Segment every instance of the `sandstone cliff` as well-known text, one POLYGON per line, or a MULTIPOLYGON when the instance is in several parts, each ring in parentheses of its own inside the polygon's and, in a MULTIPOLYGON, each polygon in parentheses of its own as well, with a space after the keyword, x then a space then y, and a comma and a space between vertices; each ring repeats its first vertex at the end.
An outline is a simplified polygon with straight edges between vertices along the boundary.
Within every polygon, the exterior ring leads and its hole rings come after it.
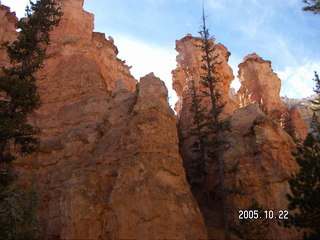
MULTIPOLYGON (((64 14, 60 26, 55 29, 52 35, 52 43, 47 52, 49 56, 45 63, 45 67, 38 75, 38 86, 42 101, 42 107, 29 118, 41 131, 39 136, 41 142, 39 152, 30 156, 22 157, 15 163, 22 176, 18 182, 22 185, 27 185, 32 176, 36 178, 39 190, 42 239, 206 239, 207 235, 202 216, 187 183, 183 166, 178 150, 178 138, 175 117, 167 102, 167 90, 163 82, 151 73, 138 82, 131 76, 129 67, 117 58, 117 50, 111 38, 105 39, 104 34, 93 32, 93 15, 82 10, 83 0, 60 0, 64 14)), ((1 16, 8 15, 7 8, 1 7, 1 16)), ((8 29, 12 29, 10 20, 8 29)), ((11 30, 13 39, 15 32, 11 30)))

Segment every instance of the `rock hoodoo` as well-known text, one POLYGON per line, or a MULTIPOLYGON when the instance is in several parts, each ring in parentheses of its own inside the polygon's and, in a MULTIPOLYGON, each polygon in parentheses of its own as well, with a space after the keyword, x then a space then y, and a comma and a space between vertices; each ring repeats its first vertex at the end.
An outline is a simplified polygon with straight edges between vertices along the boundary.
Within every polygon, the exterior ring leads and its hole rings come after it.
POLYGON ((307 133, 307 127, 302 118, 300 113, 296 111, 293 113, 285 106, 280 97, 281 81, 277 74, 273 72, 270 61, 263 60, 256 52, 245 57, 243 61, 239 66, 239 71, 238 76, 241 86, 237 93, 236 98, 240 106, 243 107, 247 106, 252 103, 258 103, 261 109, 269 116, 280 123, 284 127, 289 127, 291 131, 295 131, 298 137, 304 139, 307 133))
MULTIPOLYGON (((173 79, 173 88, 177 93, 179 99, 176 105, 176 109, 179 120, 178 126, 180 142, 180 153, 184 161, 185 166, 188 170, 190 163, 189 161, 192 157, 191 146, 194 141, 194 136, 190 136, 190 132, 193 122, 193 116, 190 110, 192 101, 191 96, 191 86, 190 84, 192 80, 194 81, 199 95, 201 95, 202 86, 200 82, 201 78, 200 76, 204 73, 201 67, 203 54, 199 46, 201 42, 200 38, 194 37, 189 34, 180 40, 176 41, 176 49, 178 53, 177 60, 177 68, 172 71, 173 79)), ((234 78, 233 72, 228 63, 228 61, 230 54, 225 46, 221 44, 216 44, 213 54, 214 56, 218 55, 217 61, 222 63, 218 65, 218 70, 219 83, 218 88, 222 96, 222 101, 226 102, 226 106, 222 114, 225 118, 230 115, 238 108, 238 104, 230 98, 229 91, 231 82, 234 78)), ((202 103, 203 105, 210 104, 207 97, 202 103)), ((210 40, 214 42, 215 38, 210 40)))
MULTIPOLYGON (((228 197, 229 206, 244 210, 250 205, 251 199, 255 199, 267 209, 282 210, 288 208, 285 196, 289 189, 287 181, 298 168, 291 154, 295 149, 295 145, 292 139, 284 130, 285 124, 289 124, 303 138, 306 134, 305 125, 298 112, 294 110, 290 111, 282 102, 279 95, 281 84, 280 80, 271 68, 271 62, 264 60, 256 54, 248 55, 239 66, 239 78, 242 85, 236 96, 237 104, 231 99, 229 94, 231 82, 234 78, 230 67, 227 62, 230 54, 223 45, 217 43, 215 52, 219 54, 221 64, 217 65, 221 82, 218 87, 227 105, 222 117, 229 117, 232 128, 231 132, 227 134, 226 138, 231 145, 223 154, 225 166, 229 170, 238 163, 239 169, 235 174, 227 174, 225 180, 228 189, 239 188, 243 182, 247 195, 236 195, 228 197)), ((202 71, 201 66, 201 52, 197 38, 187 36, 176 42, 176 49, 179 54, 177 58, 177 67, 173 72, 173 86, 179 97, 179 101, 176 107, 179 121, 178 127, 180 142, 180 151, 187 173, 192 170, 190 164, 194 155, 190 149, 196 138, 189 133, 192 126, 192 115, 189 110, 191 105, 191 95, 189 82, 193 79, 199 88, 199 77, 202 71)), ((204 215, 209 238, 223 238, 223 226, 217 186, 216 167, 214 163, 209 169, 207 189, 213 201, 211 205, 207 203, 207 199, 200 196, 198 190, 193 190, 199 205, 204 215)), ((294 239, 299 237, 297 232, 279 227, 276 221, 271 221, 268 233, 269 239, 294 239)))
MULTIPOLYGON (((176 41, 176 49, 179 54, 177 57, 177 68, 172 71, 173 77, 173 88, 176 92, 179 98, 176 108, 178 115, 182 114, 182 112, 189 111, 190 103, 186 100, 188 95, 190 95, 190 85, 187 83, 194 79, 196 87, 201 87, 200 83, 201 79, 200 75, 203 75, 203 70, 201 67, 202 63, 201 61, 203 55, 199 46, 201 43, 200 38, 194 37, 189 34, 180 40, 176 41)), ((231 99, 229 93, 230 85, 234 78, 233 72, 228 63, 230 53, 225 46, 219 43, 215 45, 215 50, 212 55, 214 56, 218 55, 217 61, 221 63, 217 67, 219 82, 218 88, 223 98, 222 101, 226 102, 226 106, 224 110, 224 115, 227 116, 231 114, 234 110, 238 108, 238 104, 231 99)), ((215 39, 210 40, 214 43, 215 39)))

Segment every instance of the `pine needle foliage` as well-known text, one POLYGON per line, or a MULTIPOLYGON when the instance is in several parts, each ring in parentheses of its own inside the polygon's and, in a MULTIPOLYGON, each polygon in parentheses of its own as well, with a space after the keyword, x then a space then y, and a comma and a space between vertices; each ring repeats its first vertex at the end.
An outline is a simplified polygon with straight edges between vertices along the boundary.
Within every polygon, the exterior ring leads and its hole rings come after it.
POLYGON ((32 136, 38 132, 36 128, 27 122, 27 115, 39 108, 41 103, 35 82, 37 80, 35 73, 43 67, 43 62, 46 57, 46 47, 50 42, 50 33, 54 27, 58 25, 62 14, 60 8, 54 0, 42 0, 34 3, 30 0, 30 7, 26 7, 26 19, 20 19, 15 26, 20 30, 16 41, 11 44, 7 42, 1 45, 5 48, 11 64, 9 67, 2 67, 2 73, 0 76, 0 168, 0 186, 6 186, 12 182, 16 176, 11 168, 12 161, 15 160, 18 154, 32 153, 38 148, 38 139, 32 136))
POLYGON ((40 228, 39 220, 37 212, 38 208, 38 197, 36 185, 32 184, 30 188, 25 190, 13 185, 7 187, 0 192, 0 231, 1 239, 12 240, 22 240, 20 239, 34 240, 38 239, 40 228))
POLYGON ((310 11, 314 13, 315 14, 319 14, 320 12, 320 0, 303 0, 303 2, 308 6, 306 6, 302 9, 305 11, 310 11))
POLYGON ((320 107, 317 107, 318 106, 320 105, 320 81, 319 76, 317 72, 314 72, 315 78, 313 79, 315 82, 316 84, 316 88, 315 86, 314 91, 317 95, 316 99, 312 100, 311 103, 313 103, 316 107, 311 109, 316 112, 320 110, 320 107))
POLYGON ((192 161, 191 165, 191 169, 192 173, 190 175, 189 180, 192 186, 197 185, 201 187, 206 180, 208 174, 206 170, 207 161, 206 156, 206 150, 208 146, 208 134, 209 134, 207 126, 207 109, 202 106, 202 97, 198 95, 196 86, 194 81, 192 79, 191 84, 191 94, 192 102, 190 110, 193 114, 193 126, 195 126, 191 128, 190 134, 196 137, 197 140, 192 144, 191 150, 195 153, 196 157, 192 161))
POLYGON ((294 214, 290 215, 289 219, 285 224, 286 227, 294 226, 305 231, 304 234, 304 240, 311 240, 320 239, 320 203, 320 150, 319 143, 316 138, 312 133, 309 133, 301 146, 298 146, 298 151, 294 155, 300 167, 300 171, 289 181, 291 192, 291 194, 286 194, 289 201, 288 210, 296 211, 294 214))
POLYGON ((224 103, 218 88, 218 83, 220 80, 218 76, 217 66, 222 63, 218 61, 219 55, 214 55, 215 47, 211 39, 206 23, 206 19, 203 9, 202 24, 200 31, 199 30, 201 44, 199 46, 203 54, 202 57, 202 67, 203 73, 200 77, 201 79, 200 83, 202 87, 200 91, 202 96, 197 95, 197 91, 194 82, 192 84, 192 104, 190 110, 193 115, 193 122, 195 127, 191 130, 191 134, 197 137, 197 141, 193 145, 193 150, 198 156, 193 161, 193 165, 197 169, 196 173, 204 175, 203 176, 201 184, 204 188, 208 188, 207 184, 208 166, 215 163, 218 167, 218 179, 225 233, 225 239, 230 240, 230 235, 227 200, 227 190, 224 182, 225 174, 225 168, 222 156, 223 151, 226 150, 228 142, 225 139, 225 133, 230 131, 230 122, 226 120, 221 120, 221 114, 225 106, 225 101, 224 103), (209 104, 206 109, 201 106, 201 102, 204 98, 209 100, 209 104))

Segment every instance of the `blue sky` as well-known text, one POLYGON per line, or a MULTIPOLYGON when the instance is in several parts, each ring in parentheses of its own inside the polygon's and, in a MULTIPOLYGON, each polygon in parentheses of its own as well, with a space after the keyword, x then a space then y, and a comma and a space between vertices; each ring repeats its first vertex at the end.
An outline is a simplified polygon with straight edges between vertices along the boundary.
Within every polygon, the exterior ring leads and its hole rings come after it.
MULTIPOLYGON (((212 35, 217 38, 217 42, 224 44, 231 51, 230 63, 236 78, 238 70, 237 66, 246 55, 255 52, 265 59, 272 61, 272 67, 282 80, 282 86, 281 95, 298 98, 310 95, 314 86, 312 79, 314 70, 320 71, 320 54, 319 50, 320 34, 320 15, 315 15, 301 10, 303 6, 302 0, 205 0, 207 20, 212 35)), ((166 82, 173 102, 176 98, 171 89, 171 72, 176 66, 175 58, 177 54, 175 50, 175 40, 180 39, 188 33, 197 36, 201 21, 202 7, 202 0, 90 0, 85 0, 84 8, 95 15, 95 31, 104 32, 108 36, 112 36, 120 52, 119 57, 126 61, 128 65, 133 66, 132 73, 137 79, 152 71, 166 82)), ((11 7, 20 17, 27 0, 2 0, 2 3, 11 7)), ((238 86, 235 81, 234 86, 238 86)))

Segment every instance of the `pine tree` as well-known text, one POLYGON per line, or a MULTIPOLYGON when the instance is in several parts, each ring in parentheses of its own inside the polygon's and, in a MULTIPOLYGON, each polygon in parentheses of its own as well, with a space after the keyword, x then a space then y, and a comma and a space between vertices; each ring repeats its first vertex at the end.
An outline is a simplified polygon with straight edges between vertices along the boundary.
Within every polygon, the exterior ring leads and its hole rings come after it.
POLYGON ((296 212, 290 216, 285 226, 289 227, 292 226, 305 230, 304 235, 304 240, 313 240, 320 239, 320 187, 320 150, 319 143, 316 138, 312 133, 309 133, 301 146, 298 146, 298 151, 294 155, 300 167, 300 171, 289 181, 291 192, 287 197, 289 201, 288 210, 296 212))
POLYGON ((199 161, 196 165, 200 168, 200 173, 204 174, 204 180, 203 185, 206 186, 207 182, 206 176, 208 175, 207 166, 214 163, 218 165, 218 176, 220 197, 222 206, 222 211, 224 226, 225 239, 230 240, 230 231, 228 214, 227 191, 225 184, 225 168, 222 153, 226 148, 227 142, 225 141, 224 134, 230 130, 230 122, 221 119, 221 114, 225 105, 226 104, 222 101, 222 97, 217 86, 219 81, 218 74, 216 68, 219 63, 218 60, 219 55, 214 55, 215 46, 212 41, 206 24, 206 20, 203 8, 202 24, 200 32, 201 48, 203 54, 202 59, 202 67, 204 74, 199 77, 201 77, 202 93, 202 98, 209 98, 210 105, 207 110, 201 108, 201 101, 196 94, 194 83, 193 82, 192 95, 192 106, 190 110, 194 116, 194 124, 193 135, 197 136, 198 140, 194 145, 195 152, 198 152, 198 157, 194 162, 199 161))
POLYGON ((38 139, 32 136, 39 131, 27 122, 27 115, 40 107, 41 101, 35 83, 36 79, 35 74, 39 69, 43 67, 43 62, 46 56, 46 47, 50 42, 50 33, 53 29, 53 27, 58 25, 62 12, 54 0, 42 0, 35 3, 30 1, 31 8, 27 7, 26 10, 27 19, 20 19, 16 25, 17 29, 20 29, 18 38, 10 45, 8 41, 1 46, 6 49, 11 65, 10 67, 2 67, 2 73, 0 76, 0 171, 0 186, 6 186, 10 184, 17 175, 12 168, 11 164, 16 158, 18 154, 22 154, 34 152, 37 148, 38 144, 38 139))
POLYGON ((316 14, 320 13, 320 0, 303 0, 304 3, 308 5, 303 8, 304 11, 310 11, 314 13, 315 14, 316 14))
POLYGON ((46 57, 46 47, 50 42, 50 33, 53 29, 53 27, 58 25, 62 13, 59 6, 52 0, 41 0, 34 3, 30 1, 31 8, 26 8, 26 19, 19 20, 15 27, 20 30, 17 40, 11 44, 7 42, 1 45, 6 49, 11 65, 8 67, 2 67, 2 71, 0 74, 0 233, 1 239, 15 240, 26 239, 38 239, 39 227, 39 221, 37 213, 38 205, 38 197, 35 183, 28 189, 22 189, 14 184, 14 181, 19 174, 12 168, 12 163, 17 156, 33 152, 37 149, 38 141, 33 135, 38 132, 35 127, 27 123, 27 115, 31 113, 39 107, 41 102, 35 83, 37 79, 35 74, 39 69, 43 67, 43 62, 46 57))
POLYGON ((311 101, 316 107, 316 108, 312 108, 313 111, 319 111, 320 109, 320 108, 316 106, 319 106, 320 104, 320 81, 319 76, 315 70, 314 75, 315 73, 315 78, 312 80, 314 80, 316 84, 316 89, 315 87, 314 91, 317 95, 316 99, 311 101))
POLYGON ((192 146, 192 150, 197 156, 192 160, 191 165, 191 173, 189 177, 189 181, 192 186, 197 185, 201 187, 206 182, 208 174, 206 168, 207 164, 206 154, 208 135, 206 116, 207 109, 201 105, 202 101, 201 96, 198 95, 196 86, 194 81, 192 79, 191 84, 191 95, 192 103, 189 111, 193 114, 193 126, 195 126, 191 128, 190 134, 197 137, 197 139, 192 146))

